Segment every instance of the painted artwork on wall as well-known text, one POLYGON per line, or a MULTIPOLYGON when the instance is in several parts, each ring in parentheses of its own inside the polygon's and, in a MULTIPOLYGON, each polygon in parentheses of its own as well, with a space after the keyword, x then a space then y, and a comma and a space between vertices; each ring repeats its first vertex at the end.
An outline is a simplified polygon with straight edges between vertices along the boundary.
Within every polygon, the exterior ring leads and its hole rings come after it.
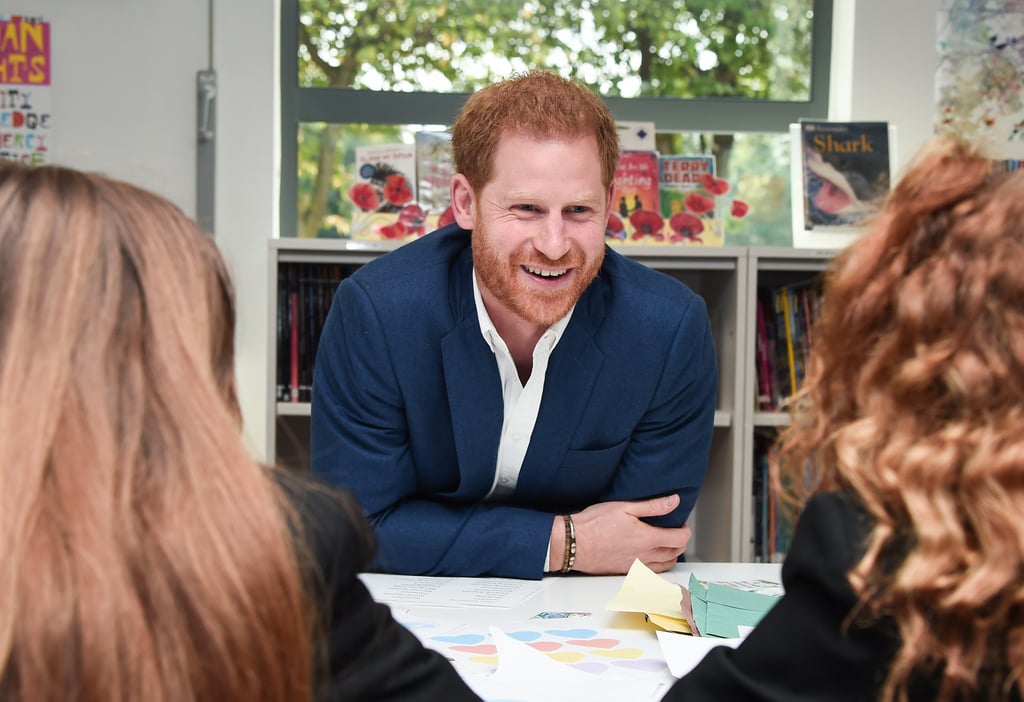
POLYGON ((51 36, 49 23, 37 17, 0 14, 0 158, 36 165, 48 162, 52 122, 50 101, 51 81, 51 36))
POLYGON ((1012 164, 1024 158, 1024 0, 944 0, 938 16, 938 66, 936 78, 937 112, 936 132, 956 134, 977 142, 989 157, 1012 164))

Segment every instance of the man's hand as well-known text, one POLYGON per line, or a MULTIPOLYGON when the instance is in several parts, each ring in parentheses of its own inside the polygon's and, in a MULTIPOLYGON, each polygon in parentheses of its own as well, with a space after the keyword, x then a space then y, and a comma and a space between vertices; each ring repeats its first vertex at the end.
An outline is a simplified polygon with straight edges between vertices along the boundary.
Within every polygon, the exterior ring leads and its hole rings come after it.
MULTIPOLYGON (((575 529, 577 546, 574 570, 592 574, 625 574, 637 557, 654 572, 664 572, 676 564, 678 556, 683 553, 691 537, 690 527, 655 527, 644 522, 639 518, 667 514, 679 505, 679 496, 675 494, 646 500, 609 502, 595 504, 572 516, 575 529)), ((564 552, 564 528, 561 516, 555 518, 552 531, 551 559, 560 561, 564 552), (560 528, 562 532, 560 539, 556 536, 560 528)))

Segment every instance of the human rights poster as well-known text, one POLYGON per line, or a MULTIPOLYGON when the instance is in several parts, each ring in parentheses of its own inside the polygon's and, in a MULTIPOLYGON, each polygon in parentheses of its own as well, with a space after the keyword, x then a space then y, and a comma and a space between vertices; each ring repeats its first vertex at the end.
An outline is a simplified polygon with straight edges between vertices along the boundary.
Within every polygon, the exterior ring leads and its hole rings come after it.
POLYGON ((24 15, 0 15, 0 158, 35 165, 46 163, 51 149, 50 138, 52 126, 51 103, 51 41, 50 24, 39 17, 24 15))

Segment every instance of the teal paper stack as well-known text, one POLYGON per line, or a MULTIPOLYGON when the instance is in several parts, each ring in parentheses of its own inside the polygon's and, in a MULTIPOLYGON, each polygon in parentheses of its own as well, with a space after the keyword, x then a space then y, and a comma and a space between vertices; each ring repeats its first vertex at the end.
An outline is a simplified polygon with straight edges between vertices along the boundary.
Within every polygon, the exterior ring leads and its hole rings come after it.
POLYGON ((689 582, 690 602, 695 623, 701 635, 726 638, 739 638, 739 626, 751 627, 757 624, 782 596, 782 588, 778 583, 764 580, 711 581, 707 582, 701 581, 691 574, 689 582))

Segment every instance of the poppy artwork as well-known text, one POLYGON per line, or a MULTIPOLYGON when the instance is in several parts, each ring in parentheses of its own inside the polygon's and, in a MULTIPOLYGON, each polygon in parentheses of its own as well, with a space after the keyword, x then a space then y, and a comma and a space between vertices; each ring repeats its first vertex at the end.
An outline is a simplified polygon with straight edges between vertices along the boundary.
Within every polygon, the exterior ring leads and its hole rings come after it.
POLYGON ((352 206, 351 239, 404 240, 421 236, 427 232, 426 222, 428 213, 416 200, 415 183, 415 151, 411 144, 384 144, 358 147, 355 151, 355 165, 356 181, 346 192, 352 206))
POLYGON ((615 174, 615 198, 605 239, 614 243, 640 243, 643 239, 663 237, 663 222, 660 213, 657 166, 657 151, 622 150, 615 174), (612 223, 611 216, 616 218, 612 223))
POLYGON ((737 198, 729 181, 716 175, 716 165, 713 155, 674 155, 658 156, 657 176, 658 186, 657 208, 640 207, 623 211, 621 195, 616 195, 620 208, 610 214, 605 236, 611 243, 634 244, 672 244, 706 246, 724 246, 724 219, 745 217, 749 211, 749 204, 737 198))

